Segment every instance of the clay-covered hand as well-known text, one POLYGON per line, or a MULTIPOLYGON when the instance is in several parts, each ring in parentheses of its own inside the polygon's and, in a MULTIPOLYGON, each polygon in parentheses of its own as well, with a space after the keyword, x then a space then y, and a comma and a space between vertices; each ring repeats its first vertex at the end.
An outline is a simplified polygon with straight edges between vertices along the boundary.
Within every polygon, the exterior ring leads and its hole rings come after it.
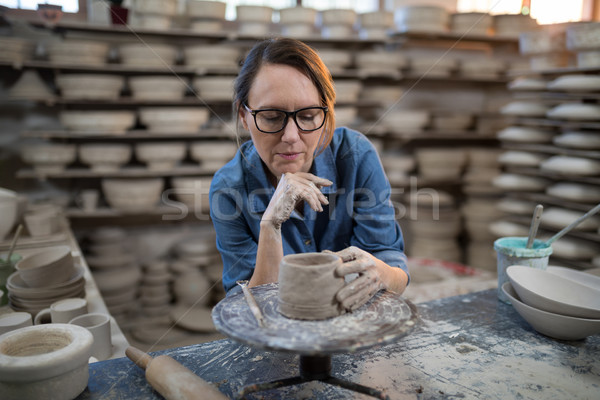
POLYGON ((288 219, 296 206, 301 201, 306 201, 313 210, 318 211, 323 211, 322 204, 327 205, 328 201, 320 189, 325 186, 329 186, 333 183, 327 179, 318 177, 310 173, 299 172, 295 173, 284 173, 279 181, 274 194, 262 218, 262 222, 269 221, 275 228, 279 229, 282 223, 288 219))
POLYGON ((336 269, 336 275, 341 277, 350 274, 357 273, 358 277, 349 282, 336 294, 336 298, 344 309, 348 311, 353 311, 365 303, 376 293, 380 290, 386 288, 381 278, 380 273, 377 267, 377 259, 369 253, 354 246, 352 246, 335 253, 342 258, 343 264, 336 269))

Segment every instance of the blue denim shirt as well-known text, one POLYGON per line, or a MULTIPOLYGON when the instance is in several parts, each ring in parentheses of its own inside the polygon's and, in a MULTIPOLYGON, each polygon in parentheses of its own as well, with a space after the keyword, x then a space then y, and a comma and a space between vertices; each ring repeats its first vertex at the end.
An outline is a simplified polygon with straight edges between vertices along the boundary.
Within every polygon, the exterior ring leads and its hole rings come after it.
MULTIPOLYGON (((331 180, 334 185, 321 189, 329 201, 329 205, 323 205, 323 212, 315 212, 305 203, 302 217, 295 210, 281 228, 284 255, 327 250, 338 251, 350 246, 359 247, 392 266, 399 267, 408 273, 402 233, 395 219, 394 210, 390 198, 390 185, 384 173, 378 154, 370 142, 362 133, 346 128, 336 128, 331 144, 315 158, 311 171, 314 175, 331 180)), ((261 219, 276 189, 269 183, 259 155, 252 142, 248 141, 241 146, 234 158, 215 174, 210 187, 210 214, 216 231, 217 247, 221 254, 224 266, 223 283, 226 292, 237 286, 235 281, 250 279, 255 267, 261 219)))

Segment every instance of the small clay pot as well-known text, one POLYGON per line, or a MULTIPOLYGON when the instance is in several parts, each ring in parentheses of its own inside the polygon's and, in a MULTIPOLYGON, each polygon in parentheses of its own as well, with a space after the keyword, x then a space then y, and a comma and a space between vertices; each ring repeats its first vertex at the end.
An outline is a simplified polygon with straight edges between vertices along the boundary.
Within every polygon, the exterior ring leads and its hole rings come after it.
POLYGON ((341 258, 335 254, 323 253, 304 253, 284 256, 280 264, 279 277, 279 310, 281 314, 289 318, 308 320, 321 320, 340 315, 342 310, 334 295, 345 285, 344 277, 336 277, 335 272, 336 268, 342 264, 341 258))

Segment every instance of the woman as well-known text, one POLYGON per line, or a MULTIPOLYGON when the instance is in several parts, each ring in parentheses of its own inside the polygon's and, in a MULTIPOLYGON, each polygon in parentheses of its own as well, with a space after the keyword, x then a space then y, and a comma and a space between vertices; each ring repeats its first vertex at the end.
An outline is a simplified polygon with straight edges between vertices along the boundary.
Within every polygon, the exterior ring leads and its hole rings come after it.
POLYGON ((336 273, 340 276, 357 273, 359 277, 349 282, 336 295, 345 310, 354 310, 382 288, 401 293, 409 281, 401 231, 395 220, 390 198, 390 188, 375 149, 364 135, 346 128, 335 129, 334 101, 335 95, 331 75, 315 51, 300 41, 289 39, 271 39, 256 44, 249 53, 234 86, 234 109, 238 120, 250 134, 251 140, 242 145, 234 158, 214 175, 210 191, 211 216, 217 235, 217 246, 224 261, 223 284, 229 295, 235 289, 237 280, 248 279, 250 287, 277 281, 279 264, 284 254, 326 251, 335 251, 345 261, 336 273))

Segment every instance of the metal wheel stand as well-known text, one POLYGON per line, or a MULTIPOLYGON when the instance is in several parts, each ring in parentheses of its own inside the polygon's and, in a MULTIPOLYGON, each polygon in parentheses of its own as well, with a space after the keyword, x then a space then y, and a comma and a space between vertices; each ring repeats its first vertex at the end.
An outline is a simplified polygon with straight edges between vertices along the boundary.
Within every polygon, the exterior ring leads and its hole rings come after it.
POLYGON ((334 377, 330 375, 332 367, 331 359, 331 355, 319 356, 310 356, 300 355, 300 376, 291 377, 273 381, 271 382, 254 384, 246 387, 239 392, 237 398, 244 399, 246 395, 257 392, 269 390, 304 383, 317 380, 329 384, 367 395, 373 397, 384 400, 389 400, 388 396, 379 390, 334 377))

